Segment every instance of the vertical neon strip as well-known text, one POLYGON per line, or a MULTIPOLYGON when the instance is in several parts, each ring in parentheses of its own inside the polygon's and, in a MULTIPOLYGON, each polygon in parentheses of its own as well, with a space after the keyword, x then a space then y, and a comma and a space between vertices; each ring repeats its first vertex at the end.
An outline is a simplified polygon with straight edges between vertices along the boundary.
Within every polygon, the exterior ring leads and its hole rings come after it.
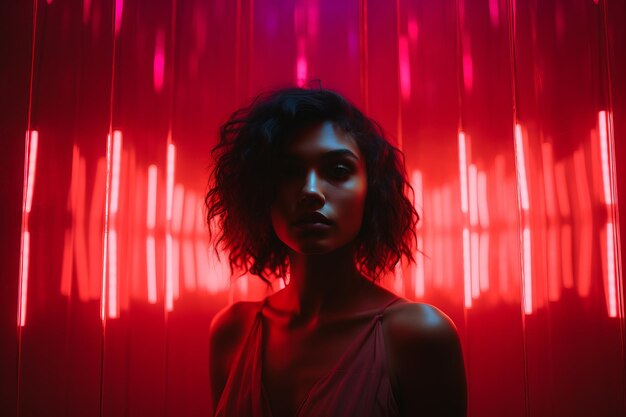
POLYGON ((562 261, 561 265, 562 273, 563 287, 569 289, 574 286, 573 269, 572 240, 572 226, 567 224, 562 226, 561 231, 561 257, 562 261))
POLYGON ((478 224, 478 200, 477 196, 478 192, 477 181, 477 169, 474 164, 470 164, 468 168, 469 192, 468 194, 469 198, 469 213, 470 225, 474 226, 478 224))
POLYGON ((28 230, 23 232, 22 241, 23 248, 22 249, 21 277, 20 284, 20 294, 19 317, 18 316, 19 326, 25 326, 26 319, 27 303, 28 283, 29 263, 30 241, 30 234, 28 230))
MULTIPOLYGON (((415 278, 415 296, 419 298, 424 297, 425 293, 425 285, 424 256, 422 253, 418 252, 416 253, 415 278)), ((418 235, 418 248, 423 248, 423 239, 421 235, 418 235)))
POLYGON ((400 87, 402 99, 406 101, 410 100, 411 90, 411 82, 410 59, 410 55, 409 42, 407 36, 400 36, 398 40, 399 44, 398 48, 399 54, 399 69, 400 87))
MULTIPOLYGON (((415 195, 415 208, 421 220, 423 217, 423 207, 424 203, 423 192, 423 176, 420 170, 415 170, 412 174, 412 185, 414 189, 415 195)), ((420 229, 422 225, 422 222, 418 222, 417 228, 420 229)))
POLYGON ((112 152, 112 137, 110 133, 107 136, 106 163, 105 190, 105 205, 104 222, 103 245, 102 272, 101 289, 101 307, 100 305, 101 320, 104 321, 106 317, 107 291, 108 251, 108 244, 109 222, 111 178, 112 152))
POLYGON ((147 212, 147 229, 154 229, 156 222, 156 204, 157 182, 157 169, 156 165, 151 164, 148 169, 148 189, 147 212))
POLYGON ((123 12, 124 0, 115 0, 115 28, 114 26, 116 36, 119 35, 119 32, 121 28, 122 18, 123 12))
POLYGON ((477 299, 480 295, 480 279, 479 248, 479 236, 477 232, 470 232, 470 247, 471 263, 470 261, 471 269, 471 292, 472 298, 477 299))
POLYGON ((121 130, 115 130, 113 134, 113 152, 112 167, 111 190, 111 202, 110 211, 112 215, 116 214, 118 212, 119 202, 120 181, 121 161, 122 137, 121 130))
POLYGON ((479 267, 479 272, 480 292, 484 292, 489 290, 490 285, 489 278, 489 234, 485 232, 480 233, 480 234, 479 267))
POLYGON ((533 309, 532 300, 532 277, 531 250, 530 231, 528 227, 524 227, 522 238, 523 250, 523 266, 522 270, 524 295, 524 312, 527 314, 531 314, 533 309))
POLYGON ((166 237, 166 271, 165 294, 165 305, 166 311, 171 312, 173 309, 173 300, 174 296, 173 289, 173 268, 174 264, 173 259, 173 243, 171 234, 167 232, 166 237))
POLYGON ((607 116, 605 111, 600 111, 598 115, 598 123, 601 159, 602 168, 603 186, 605 204, 609 205, 612 204, 612 198, 610 176, 608 142, 608 137, 607 116))
POLYGON ((108 301, 108 314, 109 318, 116 318, 118 315, 118 301, 117 278, 117 237, 116 230, 113 228, 109 233, 109 278, 108 301))
POLYGON ((25 211, 26 213, 30 213, 32 208, 32 204, 35 181, 36 167, 37 158, 38 140, 38 130, 32 130, 30 136, 30 140, 28 156, 28 163, 27 186, 27 193, 25 211))
POLYGON ((173 299, 175 300, 179 298, 180 294, 180 243, 178 239, 174 238, 173 241, 173 254, 172 258, 173 264, 172 270, 173 269, 172 279, 173 287, 172 289, 173 293, 173 299))
POLYGON ((487 191, 487 177, 485 172, 479 171, 477 175, 477 197, 479 220, 480 225, 484 228, 488 228, 490 222, 489 215, 489 211, 487 191))
POLYGON ((458 135, 459 157, 460 186, 461 194, 461 207, 462 213, 468 213, 468 190, 467 167, 467 161, 466 140, 464 132, 460 131, 458 135))
POLYGON ((296 65, 296 79, 297 85, 301 87, 304 86, 308 76, 308 64, 307 59, 305 53, 305 48, 306 46, 304 37, 299 37, 297 43, 298 49, 298 53, 296 65))
POLYGON ((543 168, 544 190, 545 194, 546 210, 548 219, 551 219, 555 217, 557 213, 556 206, 554 184, 554 167, 552 146, 548 141, 541 144, 543 168))
POLYGON ((616 279, 615 256, 613 223, 608 222, 606 226, 606 249, 607 271, 607 278, 608 298, 609 306, 608 310, 610 317, 617 317, 617 302, 616 279))
POLYGON ((164 82, 165 56, 164 36, 164 32, 162 28, 157 28, 155 36, 155 41, 153 63, 153 86, 154 90, 158 93, 162 91, 164 82))
POLYGON ((175 152, 175 144, 169 143, 167 149, 167 162, 166 197, 166 218, 168 222, 172 220, 173 199, 174 193, 175 152))
POLYGON ((571 210, 569 202, 568 188, 566 175, 564 163, 560 162, 555 164, 554 169, 556 185, 556 189, 557 201, 559 206, 559 210, 562 217, 566 218, 570 216, 571 210))
POLYGON ((522 132, 522 128, 520 124, 515 124, 515 146, 516 166, 518 179, 521 208, 524 210, 529 210, 529 199, 527 178, 526 163, 524 149, 524 142, 522 132))
POLYGON ((471 275, 470 252, 470 236, 469 231, 466 226, 463 230, 463 265, 464 287, 464 299, 466 308, 471 308, 472 304, 471 281, 471 275))
POLYGON ((157 302, 156 279, 156 246, 155 239, 153 235, 148 235, 146 240, 147 280, 148 301, 150 304, 154 304, 157 302))

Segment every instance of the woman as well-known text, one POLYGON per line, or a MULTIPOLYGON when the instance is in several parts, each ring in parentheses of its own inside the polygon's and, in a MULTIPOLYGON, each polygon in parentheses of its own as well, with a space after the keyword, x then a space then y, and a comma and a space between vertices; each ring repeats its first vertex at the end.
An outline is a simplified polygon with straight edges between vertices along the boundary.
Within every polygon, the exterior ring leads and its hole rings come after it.
POLYGON ((379 126, 337 93, 321 89, 286 88, 261 96, 248 107, 235 112, 221 128, 220 141, 212 152, 216 162, 207 198, 208 222, 218 234, 218 245, 228 252, 231 270, 249 271, 267 282, 283 276, 289 285, 259 302, 238 302, 215 315, 210 330, 210 372, 213 407, 216 416, 464 416, 466 408, 466 386, 463 359, 458 336, 452 321, 434 306, 405 300, 373 283, 384 273, 392 270, 402 256, 413 261, 412 252, 418 215, 404 192, 409 189, 401 152, 386 141, 379 126))

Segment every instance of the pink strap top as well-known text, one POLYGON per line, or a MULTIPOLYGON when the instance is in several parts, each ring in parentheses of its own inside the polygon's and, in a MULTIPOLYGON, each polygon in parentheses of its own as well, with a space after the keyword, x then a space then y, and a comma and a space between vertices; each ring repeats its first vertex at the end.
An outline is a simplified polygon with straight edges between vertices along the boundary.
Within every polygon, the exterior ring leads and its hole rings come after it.
MULTIPOLYGON (((401 299, 398 297, 389 302, 373 319, 364 332, 356 338, 340 358, 336 366, 313 386, 296 413, 296 417, 319 416, 333 417, 337 416, 390 417, 399 415, 398 406, 393 394, 387 368, 382 327, 382 318, 387 307, 401 299)), ((262 310, 266 303, 266 297, 257 313, 254 322, 238 357, 233 364, 228 379, 217 406, 215 416, 240 417, 271 417, 272 413, 262 381, 262 335, 263 329, 262 310)))

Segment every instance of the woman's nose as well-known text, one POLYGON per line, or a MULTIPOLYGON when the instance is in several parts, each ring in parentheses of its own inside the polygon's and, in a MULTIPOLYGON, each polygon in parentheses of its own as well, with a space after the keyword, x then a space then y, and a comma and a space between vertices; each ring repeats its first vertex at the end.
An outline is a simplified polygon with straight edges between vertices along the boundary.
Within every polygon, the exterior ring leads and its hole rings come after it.
POLYGON ((323 206, 325 202, 325 197, 320 187, 321 185, 318 176, 314 170, 311 170, 306 176, 305 183, 301 191, 300 202, 315 203, 319 204, 323 206))

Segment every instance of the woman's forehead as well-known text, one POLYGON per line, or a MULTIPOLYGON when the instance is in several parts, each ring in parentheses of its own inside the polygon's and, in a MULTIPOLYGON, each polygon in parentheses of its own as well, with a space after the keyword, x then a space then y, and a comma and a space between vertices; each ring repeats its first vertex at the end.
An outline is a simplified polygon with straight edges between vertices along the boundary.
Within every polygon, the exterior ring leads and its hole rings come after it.
POLYGON ((353 156, 358 160, 362 159, 361 153, 355 139, 348 133, 328 120, 305 130, 296 135, 284 145, 284 152, 287 156, 305 159, 319 157, 327 154, 353 156))

